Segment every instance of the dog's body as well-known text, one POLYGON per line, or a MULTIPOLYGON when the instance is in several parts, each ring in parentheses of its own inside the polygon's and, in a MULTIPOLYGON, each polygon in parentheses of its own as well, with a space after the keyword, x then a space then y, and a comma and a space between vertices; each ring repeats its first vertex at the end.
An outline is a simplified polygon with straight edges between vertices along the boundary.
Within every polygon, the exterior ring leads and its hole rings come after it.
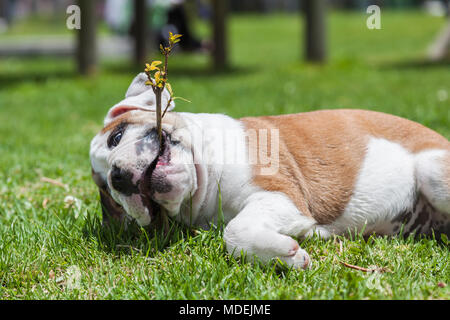
POLYGON ((110 110, 105 121, 105 127, 93 140, 91 146, 91 160, 94 178, 101 191, 102 202, 109 214, 118 216, 128 213, 142 225, 149 225, 158 208, 164 208, 174 218, 185 223, 206 227, 216 222, 220 195, 226 225, 224 237, 228 251, 238 257, 243 250, 249 257, 257 257, 263 261, 279 258, 294 267, 305 268, 311 263, 308 255, 294 239, 306 237, 316 233, 323 237, 353 231, 391 235, 410 232, 425 233, 450 233, 450 142, 432 130, 411 121, 381 113, 358 110, 338 110, 320 111, 291 115, 235 119, 218 114, 167 113, 163 120, 163 147, 159 149, 155 125, 155 113, 139 105, 129 105, 126 100, 110 110))

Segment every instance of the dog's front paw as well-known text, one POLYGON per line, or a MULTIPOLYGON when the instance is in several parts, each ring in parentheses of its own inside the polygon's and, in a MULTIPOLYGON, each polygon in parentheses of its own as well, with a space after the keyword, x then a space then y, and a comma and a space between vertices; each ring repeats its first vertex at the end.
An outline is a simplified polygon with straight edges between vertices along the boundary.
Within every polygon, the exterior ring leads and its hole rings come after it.
POLYGON ((295 252, 291 255, 282 259, 289 267, 292 267, 296 269, 310 269, 311 267, 311 260, 308 254, 304 249, 298 248, 296 252, 295 252))

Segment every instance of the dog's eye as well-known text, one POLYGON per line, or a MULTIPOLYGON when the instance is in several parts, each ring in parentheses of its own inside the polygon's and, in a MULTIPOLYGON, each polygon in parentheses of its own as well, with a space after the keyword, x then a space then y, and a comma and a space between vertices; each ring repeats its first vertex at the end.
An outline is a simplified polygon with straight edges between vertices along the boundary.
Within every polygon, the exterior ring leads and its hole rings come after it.
POLYGON ((171 138, 173 137, 170 137, 170 141, 172 145, 177 145, 181 142, 179 140, 175 140, 171 138))
POLYGON ((108 140, 108 148, 115 147, 119 144, 121 139, 123 135, 123 129, 112 134, 111 135, 108 140))

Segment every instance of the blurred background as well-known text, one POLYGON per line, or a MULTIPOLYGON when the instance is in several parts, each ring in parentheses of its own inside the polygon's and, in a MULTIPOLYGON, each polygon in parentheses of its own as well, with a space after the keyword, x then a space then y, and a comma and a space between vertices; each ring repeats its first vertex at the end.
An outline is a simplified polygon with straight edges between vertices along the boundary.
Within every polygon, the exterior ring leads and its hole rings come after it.
POLYGON ((176 95, 192 102, 177 101, 177 111, 222 113, 237 117, 291 113, 334 108, 360 108, 386 112, 420 122, 450 139, 450 22, 448 1, 402 0, 228 0, 0 0, 0 197, 8 208, 13 198, 24 197, 36 199, 49 198, 48 191, 38 180, 43 176, 53 178, 71 186, 73 194, 87 203, 96 201, 95 185, 91 182, 88 151, 90 141, 102 126, 103 118, 110 107, 122 99, 133 77, 144 69, 144 63, 162 59, 157 47, 170 31, 183 34, 182 41, 169 60, 169 79, 176 95))
MULTIPOLYGON (((0 0, 0 57, 73 57, 80 74, 91 74, 97 71, 102 60, 128 57, 136 65, 142 65, 167 37, 168 32, 179 33, 184 36, 179 48, 184 51, 211 55, 212 69, 219 70, 231 67, 230 59, 229 26, 235 16, 253 18, 257 15, 275 28, 278 26, 269 17, 274 15, 287 16, 298 15, 298 20, 303 18, 305 30, 294 40, 303 42, 304 58, 308 61, 325 62, 328 56, 328 15, 334 16, 334 12, 342 11, 372 14, 371 4, 379 7, 378 31, 381 27, 381 11, 415 11, 426 15, 440 18, 449 16, 449 0, 317 0, 126 0, 0 0)), ((428 56, 435 61, 447 58, 450 45, 447 33, 429 49, 428 56)), ((301 32, 299 27, 292 23, 289 27, 301 32)), ((373 25, 374 19, 368 17, 373 25)), ((347 33, 348 39, 353 36, 347 33)))

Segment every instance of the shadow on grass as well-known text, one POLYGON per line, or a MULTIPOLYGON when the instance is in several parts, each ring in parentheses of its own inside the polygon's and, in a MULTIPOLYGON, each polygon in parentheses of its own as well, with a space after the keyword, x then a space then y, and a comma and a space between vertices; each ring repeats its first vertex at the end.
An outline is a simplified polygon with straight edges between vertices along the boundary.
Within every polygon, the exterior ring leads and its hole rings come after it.
POLYGON ((450 248, 449 245, 450 244, 448 238, 450 235, 450 231, 448 228, 444 229, 430 229, 425 232, 421 233, 416 230, 404 232, 405 223, 400 228, 399 234, 384 235, 373 232, 369 234, 363 234, 363 232, 350 231, 346 234, 334 236, 337 238, 345 238, 351 241, 362 241, 367 244, 373 243, 375 239, 379 239, 386 238, 392 241, 398 241, 396 240, 404 241, 407 243, 418 243, 424 241, 433 241, 439 246, 450 248))
POLYGON ((67 70, 53 70, 45 72, 28 72, 24 71, 4 74, 0 73, 0 88, 3 89, 21 84, 31 83, 34 84, 40 84, 44 83, 49 80, 63 80, 72 79, 78 76, 75 71, 67 70))
POLYGON ((442 61, 432 61, 424 59, 415 59, 417 60, 401 61, 387 63, 380 65, 380 69, 393 70, 398 70, 402 71, 409 70, 421 70, 444 69, 450 69, 450 59, 442 61))
MULTIPOLYGON (((19 70, 0 72, 0 90, 18 85, 29 83, 34 84, 41 84, 51 80, 68 80, 72 79, 83 78, 76 70, 71 63, 70 65, 65 64, 67 60, 60 59, 56 64, 52 62, 49 68, 49 61, 44 59, 41 63, 37 60, 31 58, 20 62, 20 66, 19 70)), ((232 67, 221 70, 213 70, 210 66, 196 63, 192 64, 184 64, 178 63, 171 67, 169 71, 171 77, 178 78, 189 78, 194 79, 203 78, 212 79, 222 77, 232 77, 247 74, 252 74, 258 70, 254 67, 232 67)), ((129 75, 130 79, 134 78, 138 73, 143 72, 143 68, 132 64, 127 61, 107 61, 98 66, 98 71, 94 76, 107 76, 108 74, 117 75, 129 75)))
MULTIPOLYGON (((220 70, 215 70, 208 66, 175 65, 169 68, 169 77, 182 78, 186 77, 193 78, 212 78, 228 76, 235 76, 247 74, 251 74, 257 71, 257 68, 253 67, 230 67, 220 70)), ((129 74, 134 76, 143 71, 143 67, 135 66, 131 66, 125 63, 111 63, 104 66, 103 71, 105 71, 114 74, 129 74)))
POLYGON ((169 220, 168 230, 165 232, 158 221, 152 224, 148 227, 140 227, 135 221, 130 221, 120 222, 113 220, 106 224, 102 224, 101 217, 88 215, 82 230, 84 237, 89 238, 95 238, 100 249, 112 254, 127 254, 132 255, 137 253, 148 257, 152 257, 159 252, 163 251, 170 246, 189 237, 192 232, 191 229, 173 220, 169 220))

